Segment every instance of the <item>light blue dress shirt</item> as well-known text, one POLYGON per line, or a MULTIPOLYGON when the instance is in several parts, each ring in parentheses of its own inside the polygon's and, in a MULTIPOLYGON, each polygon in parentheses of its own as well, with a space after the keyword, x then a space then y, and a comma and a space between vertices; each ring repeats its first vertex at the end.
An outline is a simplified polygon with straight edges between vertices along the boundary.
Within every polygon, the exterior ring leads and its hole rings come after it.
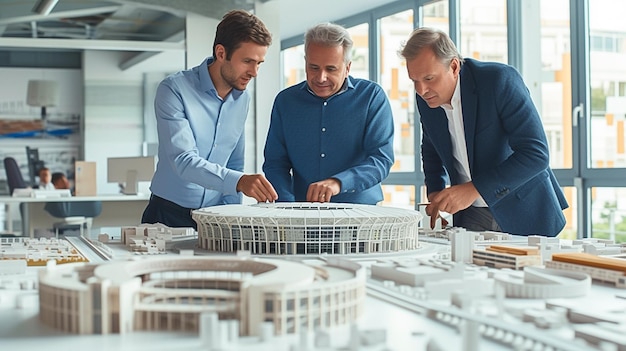
POLYGON ((394 129, 392 111, 388 100, 382 88, 374 82, 349 76, 342 90, 328 98, 318 97, 309 90, 306 81, 281 91, 275 99, 264 153, 265 157, 263 171, 278 193, 278 201, 306 201, 306 193, 311 183, 330 178, 337 178, 341 183, 340 193, 330 198, 332 202, 375 204, 383 199, 381 183, 388 175, 394 161, 393 146, 394 129))
POLYGON ((150 187, 151 193, 187 208, 198 208, 231 203, 241 203, 242 197, 236 190, 237 183, 243 174, 244 156, 245 121, 248 113, 250 97, 248 92, 234 89, 223 99, 219 97, 208 71, 208 67, 214 60, 210 56, 199 66, 170 75, 161 82, 157 89, 155 101, 155 110, 159 143, 157 167, 150 187))

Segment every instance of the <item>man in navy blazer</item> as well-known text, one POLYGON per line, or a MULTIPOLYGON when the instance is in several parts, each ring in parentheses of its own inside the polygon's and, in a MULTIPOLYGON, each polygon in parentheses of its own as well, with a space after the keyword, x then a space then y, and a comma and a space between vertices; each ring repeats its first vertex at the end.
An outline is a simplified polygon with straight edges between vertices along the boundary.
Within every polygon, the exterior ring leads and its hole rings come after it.
POLYGON ((463 59, 447 34, 433 29, 421 28, 415 30, 399 53, 406 59, 408 74, 414 84, 423 133, 421 151, 429 204, 426 208, 433 228, 440 210, 453 214, 454 226, 476 231, 493 230, 522 235, 539 235, 554 236, 560 233, 566 223, 563 210, 569 206, 549 165, 549 149, 541 120, 521 76, 513 67, 504 64, 482 62, 471 59, 463 59))

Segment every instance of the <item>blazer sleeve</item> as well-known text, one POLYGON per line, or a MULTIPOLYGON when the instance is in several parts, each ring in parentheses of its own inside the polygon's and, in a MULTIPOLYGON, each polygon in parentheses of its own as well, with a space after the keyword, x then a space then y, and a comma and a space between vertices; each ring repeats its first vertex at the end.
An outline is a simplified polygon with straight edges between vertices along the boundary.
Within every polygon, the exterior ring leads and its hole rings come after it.
POLYGON ((489 116, 490 122, 497 126, 480 135, 475 135, 475 143, 488 143, 487 148, 498 148, 507 152, 500 161, 491 159, 485 161, 485 157, 493 158, 492 153, 478 151, 476 157, 484 164, 493 164, 492 168, 480 169, 473 173, 473 183, 485 201, 491 206, 497 204, 500 200, 513 193, 518 188, 549 167, 549 152, 546 135, 538 112, 520 74, 511 66, 501 65, 499 70, 490 70, 481 77, 476 76, 476 86, 479 86, 478 109, 478 115, 489 116))

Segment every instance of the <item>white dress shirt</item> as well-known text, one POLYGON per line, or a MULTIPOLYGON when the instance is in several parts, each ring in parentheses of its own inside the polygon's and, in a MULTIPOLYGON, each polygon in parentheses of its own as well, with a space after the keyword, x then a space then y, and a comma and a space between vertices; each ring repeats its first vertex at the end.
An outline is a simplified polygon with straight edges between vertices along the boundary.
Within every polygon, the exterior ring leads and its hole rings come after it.
MULTIPOLYGON (((469 165, 464 128, 464 126, 461 99, 460 86, 460 74, 451 100, 451 104, 445 104, 441 106, 444 110, 448 119, 448 125, 452 143, 452 152, 455 159, 455 167, 460 177, 461 183, 465 183, 471 181, 471 175, 469 165)), ((488 207, 483 198, 479 196, 472 205, 476 207, 488 207)))

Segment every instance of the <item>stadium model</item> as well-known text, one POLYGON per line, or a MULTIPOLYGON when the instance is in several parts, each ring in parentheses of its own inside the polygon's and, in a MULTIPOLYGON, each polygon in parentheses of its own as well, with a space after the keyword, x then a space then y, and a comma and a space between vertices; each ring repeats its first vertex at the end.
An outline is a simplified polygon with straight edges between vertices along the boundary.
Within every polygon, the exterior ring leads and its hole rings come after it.
POLYGON ((135 331, 172 331, 199 332, 202 314, 215 312, 221 320, 233 320, 238 322, 238 335, 259 335, 264 323, 272 323, 274 335, 290 334, 353 323, 362 313, 365 296, 366 271, 361 265, 341 258, 329 257, 324 264, 312 266, 294 261, 240 257, 181 257, 149 258, 95 264, 74 263, 57 266, 53 260, 39 274, 39 317, 44 324, 73 334, 124 334, 135 331))
POLYGON ((394 252, 417 249, 419 224, 422 216, 418 211, 388 207, 339 203, 262 203, 255 205, 226 205, 209 207, 193 211, 192 217, 198 224, 198 233, 199 247, 210 251, 231 252, 242 250, 249 251, 253 254, 342 254, 394 252))

